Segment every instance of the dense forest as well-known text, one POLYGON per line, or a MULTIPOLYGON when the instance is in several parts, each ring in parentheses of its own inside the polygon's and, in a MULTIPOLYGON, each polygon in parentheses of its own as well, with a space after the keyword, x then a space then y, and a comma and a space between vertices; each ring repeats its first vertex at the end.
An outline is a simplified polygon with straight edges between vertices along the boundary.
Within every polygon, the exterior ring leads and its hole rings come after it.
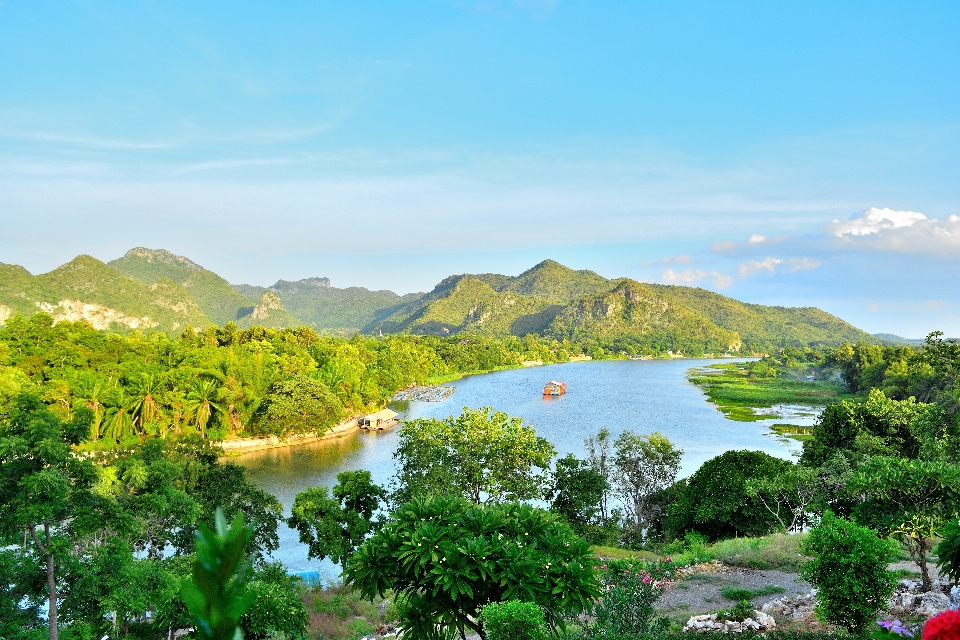
POLYGON ((563 362, 582 349, 576 345, 531 337, 514 338, 403 336, 338 338, 321 336, 307 326, 294 329, 238 328, 232 323, 198 332, 188 328, 176 339, 161 332, 117 334, 97 331, 85 322, 54 322, 49 314, 37 314, 27 319, 15 315, 0 330, 0 415, 5 415, 12 399, 21 393, 34 393, 61 419, 70 420, 78 408, 89 408, 93 416, 86 447, 107 448, 155 437, 195 433, 211 441, 233 436, 276 435, 325 431, 345 417, 382 407, 396 391, 411 384, 464 373, 518 366, 524 361, 563 362))

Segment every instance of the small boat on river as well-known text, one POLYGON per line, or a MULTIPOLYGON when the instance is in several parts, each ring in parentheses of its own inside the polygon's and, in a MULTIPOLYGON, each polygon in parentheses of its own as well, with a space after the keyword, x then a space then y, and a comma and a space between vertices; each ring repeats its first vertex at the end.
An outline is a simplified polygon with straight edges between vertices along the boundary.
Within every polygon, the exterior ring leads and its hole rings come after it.
POLYGON ((559 396, 565 394, 566 390, 566 383, 554 380, 547 383, 544 388, 543 393, 544 396, 559 396))
POLYGON ((373 431, 381 431, 389 429, 399 424, 398 414, 390 409, 386 408, 372 414, 359 418, 358 425, 361 429, 373 431))

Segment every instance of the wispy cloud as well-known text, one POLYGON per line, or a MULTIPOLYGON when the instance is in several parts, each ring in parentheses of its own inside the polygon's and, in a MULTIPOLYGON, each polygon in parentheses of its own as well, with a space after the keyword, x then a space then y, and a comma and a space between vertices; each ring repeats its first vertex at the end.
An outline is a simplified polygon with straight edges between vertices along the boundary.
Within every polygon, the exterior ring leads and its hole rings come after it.
POLYGON ((777 265, 781 264, 784 260, 777 258, 768 256, 761 261, 750 261, 746 263, 742 263, 738 265, 738 277, 744 278, 757 273, 765 271, 773 273, 777 265))
POLYGON ((690 286, 695 285, 705 280, 711 280, 714 287, 718 289, 724 289, 732 285, 734 281, 732 277, 715 270, 710 272, 700 269, 695 269, 689 268, 681 272, 676 272, 669 268, 662 272, 660 280, 665 284, 672 284, 690 286))

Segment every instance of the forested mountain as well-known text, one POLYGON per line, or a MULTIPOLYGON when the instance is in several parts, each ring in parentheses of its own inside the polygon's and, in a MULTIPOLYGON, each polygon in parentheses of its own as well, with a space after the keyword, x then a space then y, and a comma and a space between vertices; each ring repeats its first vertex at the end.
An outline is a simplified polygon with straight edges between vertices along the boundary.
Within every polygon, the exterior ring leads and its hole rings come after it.
POLYGON ((675 352, 690 354, 735 352, 744 353, 763 352, 784 345, 836 344, 846 341, 878 342, 876 338, 817 308, 782 308, 745 303, 698 288, 643 284, 628 279, 608 280, 591 271, 574 271, 548 259, 517 277, 491 274, 449 276, 422 298, 403 304, 393 314, 364 328, 365 332, 404 333, 439 335, 457 334, 520 335, 531 333, 559 340, 592 343, 632 354, 675 352))
POLYGON ((199 329, 234 321, 241 329, 257 325, 274 328, 305 326, 340 333, 451 335, 523 336, 528 334, 631 354, 684 353, 765 353, 777 347, 862 342, 876 343, 880 340, 819 309, 774 307, 745 303, 699 288, 637 283, 628 279, 609 280, 590 270, 573 270, 548 259, 515 277, 498 274, 464 274, 447 277, 427 294, 399 295, 390 291, 371 291, 362 287, 334 288, 328 278, 309 278, 297 281, 280 280, 272 286, 230 285, 225 279, 182 256, 163 250, 136 248, 108 264, 84 255, 46 274, 35 276, 16 265, 0 265, 0 322, 14 314, 28 315, 47 310, 55 319, 88 320, 98 329, 156 329, 176 334, 189 325, 199 329))
POLYGON ((332 288, 329 278, 310 278, 297 281, 280 280, 268 289, 251 285, 233 285, 235 291, 254 299, 267 290, 277 295, 287 310, 308 326, 318 329, 345 332, 357 331, 392 314, 403 304, 420 298, 423 293, 413 293, 402 296, 387 290, 372 291, 362 287, 332 288))
POLYGON ((40 311, 48 312, 56 319, 74 320, 87 319, 96 329, 156 329, 172 332, 182 331, 188 325, 199 327, 210 325, 211 321, 201 310, 192 296, 181 286, 170 279, 162 278, 149 285, 128 278, 109 266, 89 256, 82 255, 48 273, 34 276, 20 266, 2 265, 0 269, 0 317, 9 316, 15 313, 28 316, 40 311))
POLYGON ((216 324, 222 325, 230 321, 235 321, 242 317, 244 309, 251 310, 259 295, 249 298, 236 292, 225 279, 188 259, 165 250, 153 250, 140 247, 130 250, 122 257, 107 264, 124 275, 149 285, 165 277, 186 289, 206 316, 216 324))

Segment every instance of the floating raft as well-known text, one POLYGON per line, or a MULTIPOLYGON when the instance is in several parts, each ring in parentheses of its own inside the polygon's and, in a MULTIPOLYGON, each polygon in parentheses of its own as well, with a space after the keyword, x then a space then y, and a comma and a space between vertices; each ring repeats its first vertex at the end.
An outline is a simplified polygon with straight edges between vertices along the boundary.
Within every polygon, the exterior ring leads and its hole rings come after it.
POLYGON ((440 402, 446 399, 455 392, 456 388, 452 386, 413 386, 399 391, 392 396, 391 400, 396 401, 440 402))

